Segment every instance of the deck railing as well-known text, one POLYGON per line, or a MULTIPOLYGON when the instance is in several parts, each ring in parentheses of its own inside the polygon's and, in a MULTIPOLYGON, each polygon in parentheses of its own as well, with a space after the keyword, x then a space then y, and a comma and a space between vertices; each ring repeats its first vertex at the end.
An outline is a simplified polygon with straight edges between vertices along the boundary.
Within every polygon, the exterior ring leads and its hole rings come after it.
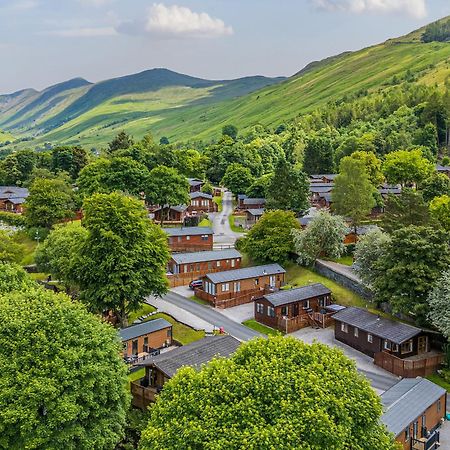
POLYGON ((374 360, 375 364, 396 375, 405 378, 414 378, 419 376, 424 377, 435 373, 444 360, 444 354, 430 355, 424 354, 422 358, 412 360, 410 359, 402 359, 392 354, 383 351, 374 354, 374 360))

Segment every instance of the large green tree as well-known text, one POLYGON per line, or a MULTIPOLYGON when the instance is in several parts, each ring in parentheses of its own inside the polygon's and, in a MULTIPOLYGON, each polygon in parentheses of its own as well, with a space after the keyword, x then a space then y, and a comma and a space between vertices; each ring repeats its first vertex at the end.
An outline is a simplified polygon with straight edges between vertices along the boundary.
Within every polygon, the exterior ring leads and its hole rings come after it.
POLYGON ((400 195, 389 195, 385 203, 385 211, 382 222, 382 226, 384 230, 390 233, 402 227, 413 225, 420 226, 429 224, 430 218, 429 209, 423 198, 421 193, 405 187, 400 195))
POLYGON ((82 224, 88 232, 87 237, 80 247, 77 265, 77 279, 80 290, 80 297, 92 311, 99 312, 109 310, 113 312, 122 326, 127 324, 127 314, 140 308, 144 297, 152 294, 161 296, 168 289, 165 274, 166 265, 169 259, 169 254, 166 234, 148 219, 146 210, 141 202, 133 198, 117 193, 97 194, 85 200, 83 208, 85 214, 82 224))
POLYGON ((116 151, 129 148, 130 147, 134 144, 134 142, 133 138, 124 131, 122 129, 117 135, 108 145, 110 153, 114 153, 116 151))
POLYGON ((23 291, 34 288, 37 288, 37 284, 25 271, 22 267, 17 264, 13 263, 6 263, 0 262, 0 296, 7 293, 14 291, 23 291))
POLYGON ((52 149, 52 170, 55 172, 63 171, 68 173, 73 181, 77 178, 81 169, 87 165, 89 161, 89 156, 85 149, 79 146, 62 146, 52 149))
POLYGON ((324 174, 333 173, 333 147, 332 140, 327 136, 313 136, 308 139, 304 152, 303 170, 308 174, 324 174))
POLYGON ((350 157, 346 157, 341 160, 339 175, 335 178, 335 185, 332 192, 332 210, 338 214, 350 219, 355 228, 360 224, 362 220, 368 216, 375 205, 374 188, 370 181, 363 161, 350 157))
POLYGON ((6 263, 11 262, 20 263, 25 253, 25 249, 23 245, 15 241, 12 234, 0 229, 0 262, 6 263))
POLYGON ((300 225, 293 212, 276 210, 266 212, 261 218, 250 230, 242 241, 242 249, 255 261, 261 263, 266 263, 270 262, 277 263, 283 263, 287 261, 289 256, 293 254, 294 243, 292 231, 299 229, 300 225))
POLYGON ((306 210, 309 206, 309 189, 308 180, 306 174, 296 166, 293 165, 284 158, 280 158, 276 166, 275 171, 267 187, 267 202, 266 207, 270 209, 289 210, 297 213, 306 210))
POLYGON ((442 272, 450 267, 450 250, 448 233, 441 230, 428 227, 421 227, 409 226, 395 231, 376 265, 376 276, 372 283, 378 302, 386 302, 390 304, 395 312, 414 316, 419 324, 423 324, 426 320, 428 309, 427 296, 442 272))
POLYGON ((230 190, 232 193, 236 195, 245 193, 252 184, 254 182, 254 178, 248 168, 241 165, 237 163, 232 163, 227 169, 221 181, 221 184, 230 190))
POLYGON ((442 173, 435 172, 421 184, 423 197, 426 202, 431 202, 435 197, 439 197, 443 195, 450 195, 450 178, 442 173))
POLYGON ((217 450, 264 450, 275 449, 282 450, 299 449, 320 450, 329 449, 390 450, 395 448, 393 437, 389 436, 379 421, 382 411, 381 401, 365 378, 357 372, 355 364, 340 351, 321 344, 308 345, 294 338, 273 337, 268 340, 258 339, 242 345, 230 359, 216 359, 197 371, 192 368, 183 368, 166 384, 156 403, 151 409, 148 427, 143 432, 140 446, 142 450, 158 449, 173 450, 183 448, 213 448, 217 450))
MULTIPOLYGON (((179 173, 176 169, 164 166, 158 166, 150 171, 145 189, 147 203, 154 205, 158 205, 162 208, 162 212, 166 210, 171 206, 184 204, 188 204, 189 200, 189 184, 187 178, 179 173)), ((165 220, 163 212, 161 216, 161 223, 165 220)))
POLYGON ((345 251, 344 239, 347 232, 347 227, 342 217, 332 215, 326 211, 321 211, 312 219, 304 230, 294 231, 294 240, 295 250, 299 258, 299 263, 303 265, 313 265, 318 257, 323 256, 333 258, 339 258, 345 251))
POLYGON ((115 330, 86 311, 84 306, 61 294, 57 295, 43 289, 31 289, 21 292, 14 292, 0 296, 0 447, 10 449, 47 449, 51 450, 68 449, 113 449, 123 435, 127 410, 129 406, 130 397, 127 391, 127 370, 119 355, 120 344, 115 330))
POLYGON ((29 196, 26 201, 25 215, 27 220, 28 226, 32 227, 51 228, 54 224, 73 217, 75 208, 74 195, 71 186, 65 182, 62 178, 52 179, 41 179, 37 178, 30 187, 29 192, 29 196))
POLYGON ((432 217, 442 228, 448 232, 450 232, 450 195, 442 195, 444 196, 437 197, 432 200, 430 204, 430 213, 432 217))
POLYGON ((440 330, 447 339, 450 339, 450 270, 443 272, 428 295, 427 301, 430 309, 428 317, 434 326, 440 330))

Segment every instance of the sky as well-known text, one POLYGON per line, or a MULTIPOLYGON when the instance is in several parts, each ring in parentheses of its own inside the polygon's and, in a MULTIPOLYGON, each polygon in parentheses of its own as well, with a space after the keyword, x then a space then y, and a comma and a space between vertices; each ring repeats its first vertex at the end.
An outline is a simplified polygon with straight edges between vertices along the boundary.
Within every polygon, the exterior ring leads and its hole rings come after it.
POLYGON ((310 62, 348 50, 355 50, 405 34, 434 20, 450 14, 450 0, 173 0, 0 0, 0 93, 8 93, 25 88, 40 89, 76 77, 82 77, 93 82, 159 67, 208 79, 228 79, 251 75, 290 76, 310 62))

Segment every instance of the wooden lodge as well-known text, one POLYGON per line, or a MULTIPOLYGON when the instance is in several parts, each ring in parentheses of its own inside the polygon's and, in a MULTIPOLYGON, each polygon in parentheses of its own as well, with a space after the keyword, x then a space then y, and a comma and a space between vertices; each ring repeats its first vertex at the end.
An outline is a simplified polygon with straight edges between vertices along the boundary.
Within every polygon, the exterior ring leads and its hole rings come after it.
POLYGON ((163 225, 183 225, 188 211, 187 212, 188 207, 185 205, 178 205, 176 206, 166 206, 162 208, 158 207, 150 212, 150 217, 157 223, 161 223, 161 219, 163 219, 162 222, 163 225))
POLYGON ((169 247, 172 252, 191 252, 208 251, 213 249, 213 230, 209 227, 183 227, 179 228, 165 228, 163 229, 168 236, 168 241, 169 247))
POLYGON ((138 356, 143 353, 147 353, 153 350, 172 345, 172 324, 166 320, 161 318, 158 318, 127 327, 120 330, 119 333, 123 346, 123 356, 126 358, 134 356, 138 356))
POLYGON ((335 321, 335 338, 340 341, 374 358, 374 363, 400 377, 407 377, 426 376, 434 373, 443 361, 443 354, 431 349, 431 332, 403 323, 381 317, 364 309, 353 307, 349 307, 336 313, 333 317, 335 321))
POLYGON ((196 192, 200 192, 202 188, 205 183, 201 180, 196 178, 188 178, 189 188, 190 193, 196 192))
POLYGON ((330 183, 334 183, 334 181, 338 174, 312 174, 314 175, 310 175, 310 183, 323 183, 321 184, 330 183))
POLYGON ((171 287, 186 285, 191 281, 204 276, 209 273, 217 272, 235 269, 239 268, 242 260, 242 256, 235 248, 215 251, 204 251, 188 253, 173 253, 168 264, 168 275, 169 283, 171 287))
POLYGON ((253 226, 256 222, 258 222, 263 215, 265 211, 263 208, 261 209, 248 209, 245 211, 246 215, 246 224, 247 228, 249 228, 253 226))
POLYGON ((393 433, 402 450, 422 450, 435 449, 440 447, 439 429, 446 415, 447 403, 447 394, 445 389, 426 379, 420 377, 411 379, 405 378, 382 394, 381 398, 384 410, 381 420, 389 432, 393 433))
POLYGON ((196 288, 195 291, 196 296, 207 301, 215 307, 225 308, 239 305, 250 302, 264 295, 277 290, 284 284, 285 276, 285 271, 279 264, 270 264, 233 270, 222 272, 210 273, 202 277, 203 284, 201 288, 196 288))
POLYGON ((450 178, 450 166, 448 166, 438 165, 440 164, 436 165, 436 170, 439 174, 440 173, 444 174, 450 178))
POLYGON ((188 212, 195 215, 204 213, 217 212, 217 204, 213 201, 213 197, 212 195, 200 192, 192 192, 188 195, 190 195, 190 204, 188 208, 188 212))
POLYGON ((150 358, 142 363, 145 368, 145 376, 131 383, 132 403, 134 407, 145 409, 156 400, 156 396, 162 390, 165 383, 172 378, 181 367, 188 366, 199 369, 201 365, 207 363, 215 357, 227 357, 236 351, 240 344, 239 340, 227 335, 207 337, 189 344, 160 354, 150 358))
POLYGON ((333 320, 331 316, 337 311, 338 305, 332 305, 331 292, 329 289, 320 283, 314 284, 293 289, 280 291, 262 296, 263 297, 254 300, 255 320, 272 328, 288 333, 293 332, 305 327, 309 326, 325 328, 331 324, 333 320))
POLYGON ((29 194, 28 189, 20 187, 14 186, 0 186, 0 211, 3 211, 21 214, 24 208, 24 204, 29 194))

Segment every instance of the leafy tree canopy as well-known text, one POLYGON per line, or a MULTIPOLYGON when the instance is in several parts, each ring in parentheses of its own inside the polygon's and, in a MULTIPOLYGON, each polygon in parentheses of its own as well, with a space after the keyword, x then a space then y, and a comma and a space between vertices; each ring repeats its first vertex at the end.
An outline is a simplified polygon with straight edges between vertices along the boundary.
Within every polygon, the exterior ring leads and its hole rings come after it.
POLYGON ((235 125, 229 124, 222 127, 222 135, 227 136, 234 140, 238 139, 237 138, 238 133, 238 129, 235 125))
POLYGON ((140 446, 141 450, 162 449, 197 448, 267 450, 275 448, 281 450, 307 448, 311 450, 335 449, 390 450, 395 448, 392 437, 387 434, 379 421, 382 410, 379 398, 351 361, 340 351, 321 344, 309 345, 293 338, 272 337, 267 340, 258 339, 242 345, 230 359, 216 359, 198 371, 192 368, 183 368, 166 384, 156 403, 151 409, 151 417, 147 427, 143 432, 140 446))
POLYGON ((304 230, 298 231, 294 231, 294 238, 295 250, 299 257, 299 263, 303 265, 313 265, 318 257, 323 256, 333 258, 339 258, 345 251, 344 239, 347 232, 347 227, 342 217, 333 215, 325 211, 321 211, 313 218, 304 230))
POLYGON ((110 142, 108 147, 110 152, 113 153, 118 150, 125 149, 126 149, 134 144, 133 138, 124 131, 120 131, 116 137, 110 142))
POLYGON ((441 331, 446 338, 450 340, 450 270, 446 270, 441 275, 430 292, 427 299, 430 310, 428 317, 434 326, 441 331))
POLYGON ((273 179, 274 174, 270 173, 262 176, 254 180, 247 190, 246 195, 250 198, 268 198, 268 191, 273 179))
POLYGON ((450 195, 450 178, 444 174, 435 172, 422 183, 422 192, 424 200, 428 203, 436 197, 439 197, 443 195, 450 195))
POLYGON ((0 378, 0 444, 1 448, 16 449, 111 449, 122 438, 130 398, 127 388, 127 370, 119 355, 120 346, 116 330, 85 311, 84 307, 63 294, 57 295, 43 289, 34 289, 0 296, 0 359, 2 370, 0 378))
POLYGON ((239 194, 245 193, 252 184, 254 180, 253 176, 248 168, 236 163, 232 163, 227 169, 224 176, 221 181, 221 184, 226 187, 237 196, 239 194))
POLYGON ((6 263, 0 262, 0 296, 7 293, 14 291, 23 291, 34 288, 38 287, 37 283, 28 275, 22 267, 16 264, 12 263, 6 263))
POLYGON ((0 229, 0 262, 5 263, 11 262, 16 263, 20 263, 22 260, 24 255, 25 249, 23 245, 15 241, 12 235, 5 231, 0 229))
POLYGON ((431 215, 435 220, 442 228, 448 232, 450 232, 450 195, 444 195, 443 196, 437 197, 432 200, 430 204, 430 211, 431 215))
POLYGON ((243 249, 254 261, 261 263, 283 263, 287 261, 289 257, 293 252, 294 244, 293 235, 292 231, 301 228, 293 212, 276 210, 265 212, 261 218, 250 230, 242 241, 243 249))

